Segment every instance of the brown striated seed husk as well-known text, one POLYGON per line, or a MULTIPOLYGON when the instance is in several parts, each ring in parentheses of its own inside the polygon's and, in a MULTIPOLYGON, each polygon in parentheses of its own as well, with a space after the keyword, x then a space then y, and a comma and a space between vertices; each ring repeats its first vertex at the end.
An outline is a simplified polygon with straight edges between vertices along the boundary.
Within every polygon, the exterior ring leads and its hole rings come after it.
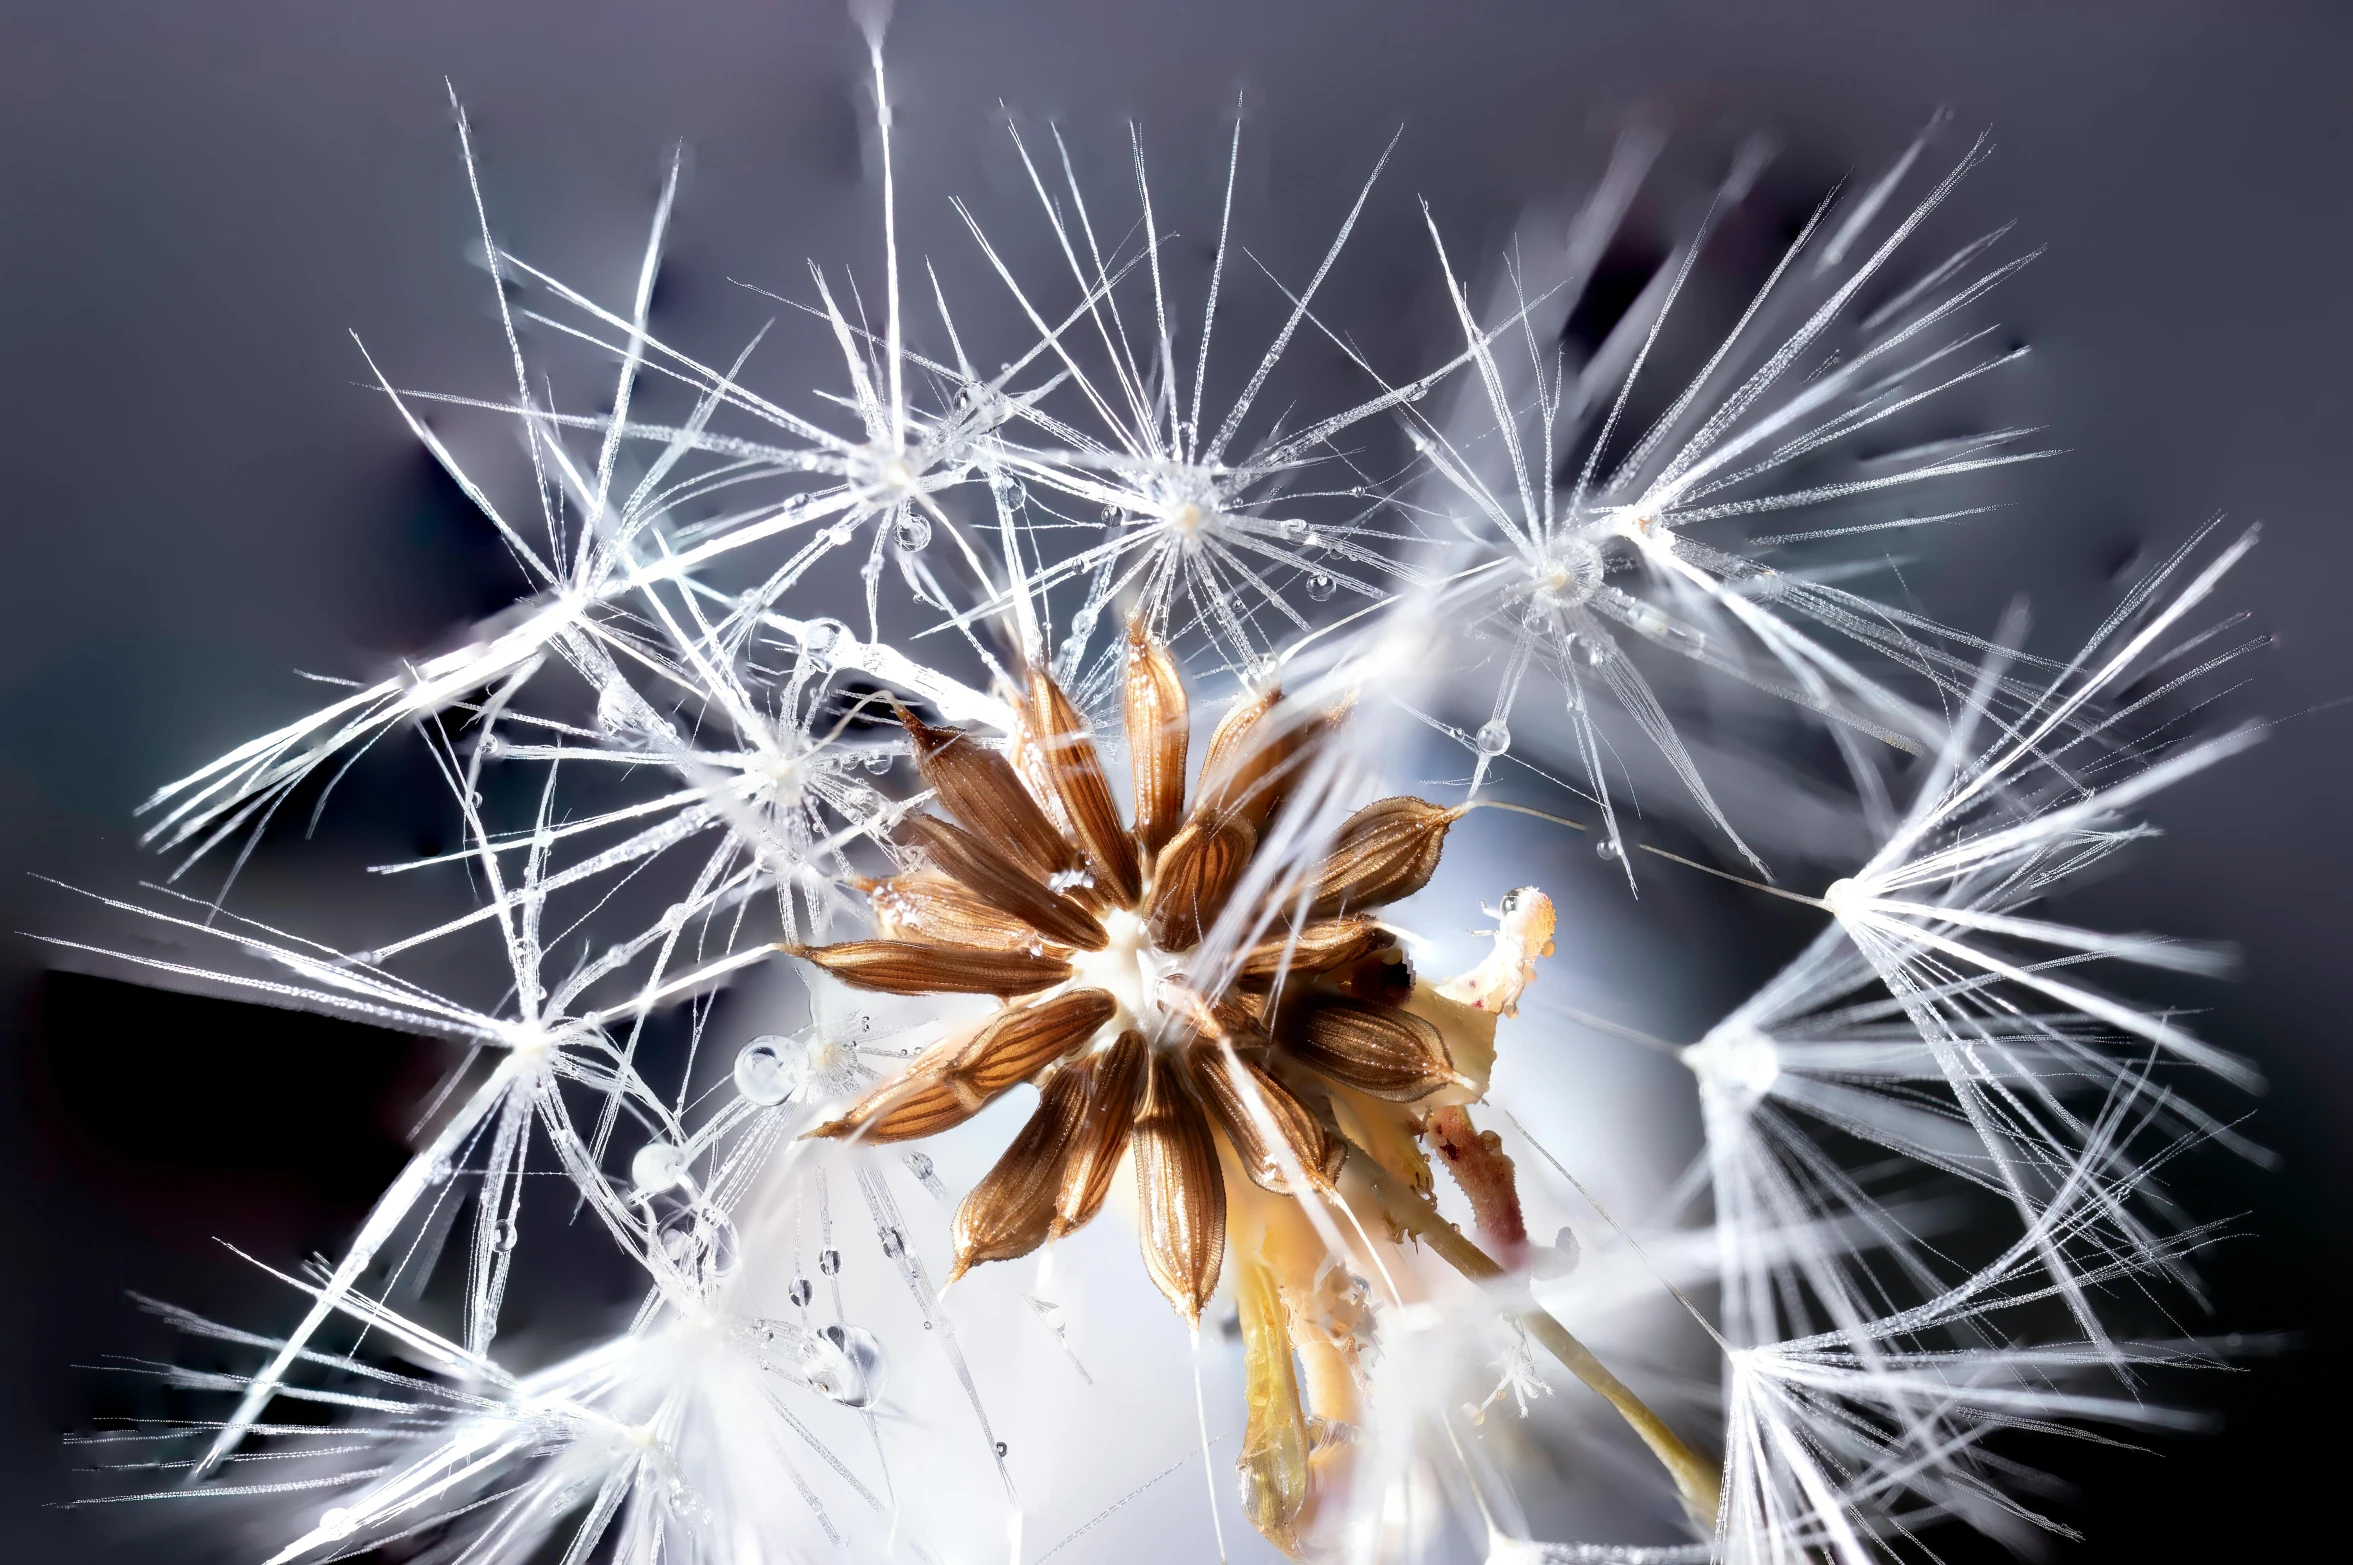
POLYGON ((1344 711, 1310 715, 1281 707, 1279 692, 1238 706, 1214 736, 1204 767, 1200 813, 1238 816, 1263 829, 1289 796, 1322 747, 1345 719, 1344 711), (1247 717, 1247 722, 1236 728, 1236 717, 1247 717))
POLYGON ((912 872, 883 881, 858 883, 868 896, 879 934, 889 939, 956 944, 996 950, 1025 951, 1038 942, 1038 931, 994 905, 958 881, 942 874, 912 872))
POLYGON ((1029 720, 1036 734, 1046 777, 1103 888, 1118 905, 1131 906, 1140 892, 1140 869, 1134 842, 1124 826, 1098 754, 1078 714, 1056 682, 1039 671, 1031 676, 1029 720))
POLYGON ((1395 936, 1367 916, 1315 920, 1300 926, 1294 934, 1288 930, 1269 936, 1245 954, 1236 979, 1244 985, 1265 986, 1281 975, 1303 976, 1326 973, 1369 958, 1395 945, 1395 936))
POLYGON ((1331 1079, 1374 1097, 1397 1102, 1412 1102, 1455 1082, 1455 1074, 1440 1031, 1432 1022, 1404 1010, 1337 996, 1318 995, 1305 998, 1283 1016, 1277 1037, 1293 1058, 1331 1079))
POLYGON ((1345 1155, 1345 1146, 1296 1096, 1245 1057, 1205 1039, 1188 1051, 1192 1077, 1213 1124, 1223 1132, 1252 1182, 1275 1194, 1294 1195, 1331 1188, 1345 1155))
MULTIPOLYGON (((1226 814, 1251 801, 1252 786, 1283 759, 1283 735, 1266 719, 1282 700, 1278 686, 1245 693, 1226 713, 1211 735, 1202 767, 1197 810, 1201 815, 1226 814)), ((1254 823, 1264 817, 1251 809, 1254 823)))
POLYGON ((1129 1029, 1108 1049, 1084 1062, 1090 1075, 1083 1133, 1063 1165, 1048 1236, 1056 1240, 1084 1225, 1099 1211, 1128 1143, 1142 1094, 1149 1054, 1141 1031, 1129 1029))
POLYGON ((1006 998, 1034 993, 1068 980, 1073 975, 1069 964, 1057 958, 1020 951, 1001 951, 913 941, 875 939, 845 942, 821 947, 783 947, 813 962, 854 988, 909 996, 946 993, 986 994, 1006 998))
POLYGON ((1396 796, 1369 803, 1343 823, 1324 862, 1319 866, 1311 896, 1310 915, 1320 917, 1346 909, 1372 907, 1407 896, 1422 888, 1437 868, 1448 829, 1468 808, 1447 809, 1411 796, 1396 796))
POLYGON ((1156 867, 1152 895, 1144 914, 1155 941, 1163 950, 1184 951, 1196 946, 1216 918, 1256 848, 1256 832, 1245 819, 1220 820, 1197 814, 1162 850, 1156 867))
POLYGON ((1146 855, 1157 855, 1179 828, 1184 816, 1187 747, 1189 740, 1189 709, 1183 682, 1167 649, 1136 624, 1130 627, 1124 695, 1124 716, 1135 798, 1133 837, 1146 855))
POLYGON ((1086 1135, 1093 1060, 1080 1060, 1057 1072, 1043 1087, 1037 1108, 989 1172, 972 1189, 957 1210, 952 1231, 955 1257, 950 1282, 979 1263, 1017 1258, 1034 1250, 1049 1237, 1067 1163, 1086 1135))
POLYGON ((1133 1127, 1142 1251, 1149 1275, 1181 1315, 1194 1325, 1216 1287, 1225 1247, 1226 1199, 1222 1174, 1206 1115, 1182 1085, 1182 1070, 1173 1062, 1156 1054, 1148 1056, 1144 1097, 1133 1127))
POLYGON ((948 1071, 987 1099, 1036 1074, 1047 1065, 1083 1045, 1118 1009, 1110 993, 1097 989, 1074 989, 1028 1006, 1009 1010, 995 1018, 958 1054, 948 1071))
POLYGON ((924 850, 936 868, 960 882, 988 902, 1024 921, 1046 939, 1082 949, 1100 950, 1108 943, 1101 923, 1081 906, 1045 887, 985 837, 934 817, 913 816, 900 823, 901 839, 924 850))
POLYGON ((919 768, 926 783, 935 790, 942 805, 966 827, 1042 883, 1055 873, 1080 867, 1078 854, 1055 830, 1009 760, 960 730, 931 727, 902 709, 900 719, 914 741, 919 768))
POLYGON ((884 1142, 920 1138, 961 1124, 979 1110, 985 1100, 967 1084, 950 1076, 949 1067, 970 1045, 970 1037, 960 1032, 935 1044, 913 1060, 901 1075, 868 1091, 839 1116, 806 1133, 812 1137, 842 1138, 856 1134, 869 1141, 884 1142))

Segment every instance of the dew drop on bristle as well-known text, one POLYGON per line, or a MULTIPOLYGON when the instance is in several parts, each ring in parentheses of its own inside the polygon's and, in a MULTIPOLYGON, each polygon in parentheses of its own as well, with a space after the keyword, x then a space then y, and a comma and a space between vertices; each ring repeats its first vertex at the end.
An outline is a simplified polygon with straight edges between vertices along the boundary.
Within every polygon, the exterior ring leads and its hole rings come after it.
POLYGON ((884 1256, 895 1259, 903 1253, 904 1247, 903 1235, 896 1228, 883 1229, 879 1238, 884 1256))
POLYGON ((893 530, 893 542, 901 552, 909 554, 921 553, 932 539, 932 523, 922 515, 910 514, 897 521, 893 530))
POLYGON ((1622 849, 1614 839, 1605 837, 1595 844, 1596 855, 1605 861, 1618 861, 1622 856, 1622 849))
POLYGON ((788 1288, 788 1296, 796 1306, 806 1307, 811 1301, 814 1295, 813 1284, 804 1276, 796 1276, 788 1288))
POLYGON ((995 1454, 1000 1458, 1007 1456, 1010 1448, 1006 1442, 998 1441, 994 1445, 995 1454))
POLYGON ((332 1540, 340 1540, 348 1537, 357 1530, 357 1519, 348 1509, 337 1507, 322 1511, 316 1526, 317 1532, 325 1538, 332 1540))
POLYGON ((687 1174, 687 1162, 682 1149, 666 1141, 656 1140, 642 1145, 631 1159, 631 1176, 636 1194, 642 1197, 670 1190, 683 1182, 687 1174))
POLYGON ((1331 599, 1336 589, 1334 578, 1327 574, 1318 572, 1308 577, 1304 589, 1307 597, 1316 602, 1324 602, 1331 599))
POLYGON ((1491 757, 1500 756, 1510 749, 1512 735, 1508 726, 1502 719, 1494 719, 1483 725, 1475 735, 1476 748, 1481 755, 1491 757))
POLYGON ((801 1347, 799 1368, 803 1378, 812 1389, 849 1408, 866 1408, 880 1396, 884 1374, 884 1360, 875 1337, 862 1327, 838 1322, 813 1333, 801 1347))
POLYGON ((519 1244, 519 1227, 512 1219, 501 1218, 494 1223, 492 1231, 492 1248, 501 1253, 511 1253, 519 1244))
POLYGON ((802 643, 808 653, 821 659, 830 657, 849 639, 851 634, 847 625, 835 619, 821 618, 807 621, 802 630, 802 643))
POLYGON ((819 1269, 824 1275, 832 1276, 839 1273, 841 1264, 840 1256, 838 1250, 826 1249, 819 1255, 819 1269))
POLYGON ((750 1041, 738 1052, 732 1073, 737 1092, 746 1100, 760 1107, 779 1105, 809 1087, 818 1077, 814 1049, 806 1039, 769 1034, 750 1041))

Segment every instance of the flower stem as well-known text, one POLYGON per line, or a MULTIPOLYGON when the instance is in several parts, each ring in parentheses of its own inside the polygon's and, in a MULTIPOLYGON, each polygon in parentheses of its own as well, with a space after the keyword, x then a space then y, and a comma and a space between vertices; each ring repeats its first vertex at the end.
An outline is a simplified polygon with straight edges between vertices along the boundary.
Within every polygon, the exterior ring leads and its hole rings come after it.
MULTIPOLYGON (((1712 1533, 1716 1529, 1722 1480, 1718 1466, 1696 1452, 1549 1312, 1532 1308, 1519 1314, 1520 1323, 1587 1386, 1609 1402, 1668 1471, 1688 1512, 1712 1533)), ((1441 1216, 1429 1200, 1360 1149, 1351 1146, 1349 1164, 1365 1178, 1386 1214, 1464 1276, 1481 1282, 1504 1278, 1506 1270, 1441 1216)))

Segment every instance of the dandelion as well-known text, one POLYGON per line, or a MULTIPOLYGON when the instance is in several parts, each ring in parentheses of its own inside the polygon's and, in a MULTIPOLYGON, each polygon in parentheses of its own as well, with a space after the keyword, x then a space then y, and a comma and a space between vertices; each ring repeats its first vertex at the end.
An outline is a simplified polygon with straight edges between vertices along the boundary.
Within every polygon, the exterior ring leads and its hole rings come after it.
MULTIPOLYGON (((993 214, 959 204, 990 310, 1021 345, 994 375, 975 370, 935 260, 910 309, 880 37, 868 55, 881 174, 882 288, 813 268, 801 313, 840 356, 840 380, 796 397, 753 390, 752 351, 700 357, 653 331, 652 301, 676 186, 665 186, 630 298, 604 304, 497 245, 462 114, 459 141, 514 371, 511 395, 379 388, 519 562, 523 601, 449 650, 261 737, 156 794, 149 839, 193 862, 250 844, 321 771, 414 728, 444 779, 461 845, 376 871, 466 881, 467 907, 348 952, 179 892, 106 905, 185 950, 77 951, 148 977, 454 1040, 464 1048, 400 1172, 340 1253, 285 1281, 300 1300, 267 1332, 154 1306, 239 1368, 130 1367, 223 1403, 218 1416, 108 1432, 123 1502, 282 1495, 276 1565, 376 1550, 458 1561, 1046 1557, 1100 1546, 1130 1504, 1304 1559, 1396 1560, 1455 1548, 1495 1561, 1869 1560, 1946 1520, 2016 1543, 2047 1527, 2011 1434, 2180 1424, 2146 1382, 2217 1355, 2120 1307, 2198 1298, 2197 1255, 2218 1233, 2162 1183, 2184 1151, 2212 1140, 2259 1157, 2194 1084, 2256 1085, 2254 1068, 2089 972, 2098 963, 2219 974, 2225 952, 2081 927, 2037 904, 2153 830, 2137 813, 2161 788, 2245 749, 2258 729, 2200 736, 2201 683, 2254 646, 2208 615, 2251 539, 2193 542, 2137 586, 2074 658, 2028 653, 2023 614, 1981 637, 1867 593, 1816 546, 1980 513, 1885 514, 1886 499, 2050 455, 2022 428, 1852 457, 1925 404, 2014 360, 1973 312, 2021 264, 1995 231, 1914 269, 1911 257, 1984 142, 1914 192, 1936 125, 1875 182, 1824 201, 1687 379, 1652 395, 1706 244, 1762 167, 1744 148, 1702 219, 1592 356, 1573 364, 1560 333, 1657 152, 1629 137, 1560 246, 1515 245, 1485 308, 1425 206, 1435 280, 1459 331, 1420 373, 1389 376, 1320 312, 1389 155, 1374 153, 1316 267, 1243 353, 1234 132, 1198 321, 1184 321, 1139 129, 1128 130, 1134 218, 1087 194, 1062 135, 1013 139, 1057 264, 1025 275, 993 214), (1693 1040, 1650 1039, 1559 971, 1637 903, 1561 905, 1521 873, 1466 890, 1472 817, 1512 824, 1514 869, 1588 829, 1612 875, 1718 874, 1822 920, 1803 952, 1693 1040), (1705 1143, 1681 1181, 1622 1200, 1609 1152, 1531 1135, 1547 1107, 1605 1091, 1559 1021, 1656 1045, 1684 1066, 1705 1143), (1762 693, 1824 725, 1853 851, 1769 869, 1708 702, 1762 693), (565 1342, 517 1341, 506 1296, 558 1205, 602 1233, 635 1307, 565 1342), (426 422, 433 406, 501 419, 518 436, 537 516, 506 516, 426 422), (1363 391, 1296 413, 1269 393, 1305 336, 1336 349, 1363 391), (525 362, 543 333, 615 366, 586 412, 525 362), (411 976, 427 955, 490 944, 491 993, 411 976), (1733 868, 1670 850, 1665 823, 1684 807, 1733 868), (1495 897, 1479 954, 1433 980, 1481 894, 1495 897), (1143 1265, 1093 1270, 1107 1231, 1132 1222, 1143 1265), (1148 1345, 1158 1296, 1185 1330, 1190 1357, 1148 1345), (1632 784, 1655 761, 1680 793, 1644 814, 1632 784), (1739 540, 1725 524, 1788 512, 1794 529, 1739 540), (1563 814, 1503 796, 1533 777, 1563 814)), ((1650 1106, 1623 1106, 1646 1150, 1674 1145, 1650 1106)))

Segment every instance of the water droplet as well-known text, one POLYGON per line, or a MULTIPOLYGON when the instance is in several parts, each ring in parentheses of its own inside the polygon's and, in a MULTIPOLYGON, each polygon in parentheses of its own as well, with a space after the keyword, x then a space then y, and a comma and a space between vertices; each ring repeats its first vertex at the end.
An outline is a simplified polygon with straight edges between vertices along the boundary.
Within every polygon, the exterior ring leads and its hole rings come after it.
POLYGON ((1076 889, 1091 888, 1095 885, 1091 872, 1083 868, 1054 871, 1048 878, 1049 889, 1059 893, 1066 893, 1076 889))
POLYGON ((807 1037, 768 1035, 750 1041, 738 1053, 734 1067, 734 1081, 740 1096, 761 1107, 779 1105, 808 1088, 822 1078, 821 1058, 827 1051, 807 1037))
POLYGON ((932 523, 920 514, 909 513, 896 523, 893 530, 893 542, 900 551, 910 554, 920 553, 928 546, 932 536, 932 523))
POLYGON ((849 627, 837 619, 819 618, 808 621, 802 628, 801 636, 803 647, 811 654, 821 658, 830 657, 852 638, 849 627))
POLYGON ((893 763, 894 756, 888 748, 878 746, 865 751, 861 759, 867 772, 878 775, 888 770, 893 763))
POLYGON ((655 1236, 662 1253, 679 1269, 709 1282, 733 1270, 739 1249, 735 1225, 725 1215, 699 1205, 680 1210, 662 1223, 655 1236))
POLYGON ((789 1288, 789 1297, 796 1306, 806 1307, 812 1300, 814 1292, 813 1284, 804 1276, 795 1276, 789 1288))
POLYGON ((928 1180, 934 1173, 934 1164, 928 1155, 921 1152, 914 1152, 907 1155, 906 1166, 920 1180, 928 1180))
POLYGON ((995 1453, 1000 1459, 1008 1455, 1009 1448, 1006 1442, 998 1441, 994 1447, 995 1453))
POLYGON ((837 1250, 828 1249, 821 1252, 819 1259, 819 1269, 824 1275, 833 1276, 840 1272, 841 1260, 837 1250))
POLYGON ((1091 607, 1084 607, 1073 614, 1070 624, 1070 634, 1073 639, 1083 641, 1092 635, 1099 621, 1099 612, 1091 607))
POLYGON ((1622 849, 1614 838, 1605 837, 1595 844, 1595 853, 1605 861, 1616 861, 1622 857, 1622 849))
POLYGON ((432 1186, 438 1186, 446 1183, 453 1173, 452 1161, 445 1157, 437 1157, 429 1166, 425 1175, 427 1183, 432 1186))
POLYGON ((327 1539, 338 1540, 348 1537, 358 1529, 358 1518, 349 1510, 340 1506, 322 1511, 317 1523, 317 1532, 327 1539))
POLYGON ((654 1140, 642 1145, 634 1155, 630 1166, 635 1192, 640 1198, 675 1188, 687 1179, 687 1158, 680 1148, 666 1141, 654 1140))
POLYGON ((501 1253, 511 1253, 519 1243, 519 1226, 510 1218, 502 1218, 494 1222, 492 1230, 492 1248, 501 1253))
POLYGON ((872 1405, 880 1395, 885 1370, 877 1339, 862 1327, 838 1322, 810 1335, 800 1350, 800 1372, 806 1383, 825 1396, 848 1407, 863 1408, 872 1405))
POLYGON ((1302 542, 1308 538, 1310 530, 1307 522, 1300 519, 1287 519, 1278 524, 1284 536, 1294 542, 1302 542))
POLYGON ((1328 601, 1334 594, 1336 587, 1335 579, 1328 574, 1319 572, 1308 576, 1304 589, 1307 597, 1316 602, 1328 601))
POLYGON ((880 1235, 880 1241, 883 1254, 889 1258, 896 1258, 901 1255, 904 1249, 904 1241, 900 1231, 894 1228, 885 1228, 880 1235))
POLYGON ((856 530, 852 523, 842 522, 827 530, 824 536, 827 543, 834 547, 843 547, 854 541, 856 530))
POLYGON ((1481 755, 1491 757, 1503 755, 1510 747, 1512 737, 1508 726, 1501 718, 1488 721, 1475 734, 1476 748, 1481 755))

